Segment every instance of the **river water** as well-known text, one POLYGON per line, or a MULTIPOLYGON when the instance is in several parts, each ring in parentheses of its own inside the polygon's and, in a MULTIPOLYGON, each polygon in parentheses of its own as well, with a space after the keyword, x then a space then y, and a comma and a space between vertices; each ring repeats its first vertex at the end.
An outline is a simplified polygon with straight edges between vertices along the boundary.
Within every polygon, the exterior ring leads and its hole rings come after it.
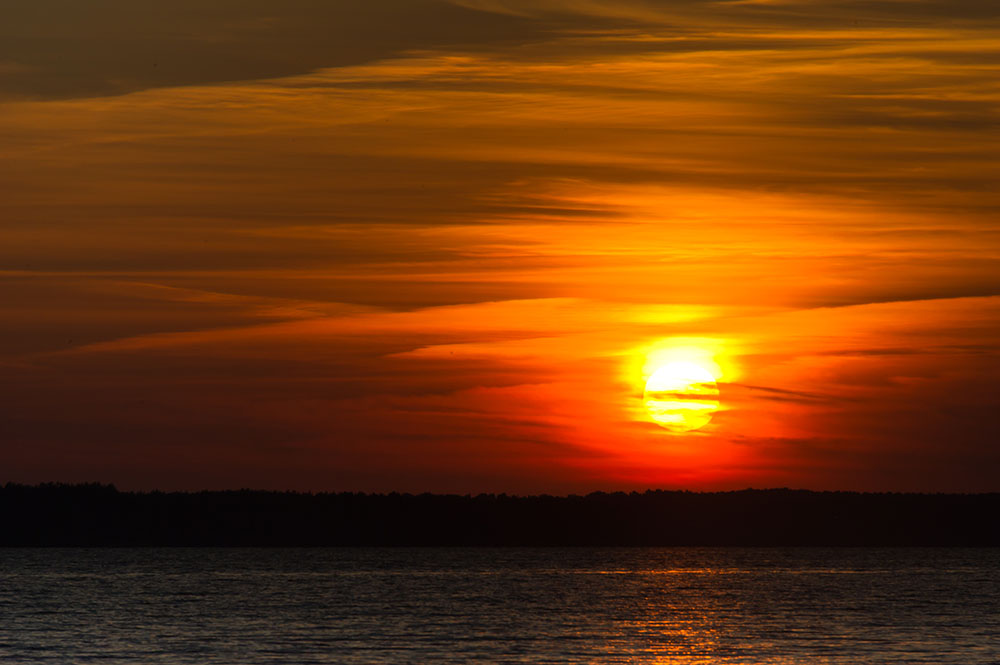
POLYGON ((992 549, 484 548, 480 549, 135 549, 0 549, 0 663, 364 663, 713 663, 827 663, 859 665, 873 663, 1000 664, 1000 550, 992 549))

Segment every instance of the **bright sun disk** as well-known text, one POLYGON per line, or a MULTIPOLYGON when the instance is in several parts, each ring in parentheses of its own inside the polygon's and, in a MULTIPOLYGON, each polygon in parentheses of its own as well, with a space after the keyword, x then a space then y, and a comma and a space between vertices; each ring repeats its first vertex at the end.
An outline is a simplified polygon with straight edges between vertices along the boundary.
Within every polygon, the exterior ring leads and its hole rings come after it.
POLYGON ((719 390, 714 375, 704 366, 688 361, 673 361, 660 366, 649 377, 645 385, 644 403, 651 419, 669 431, 680 433, 699 429, 707 425, 719 407, 719 390))

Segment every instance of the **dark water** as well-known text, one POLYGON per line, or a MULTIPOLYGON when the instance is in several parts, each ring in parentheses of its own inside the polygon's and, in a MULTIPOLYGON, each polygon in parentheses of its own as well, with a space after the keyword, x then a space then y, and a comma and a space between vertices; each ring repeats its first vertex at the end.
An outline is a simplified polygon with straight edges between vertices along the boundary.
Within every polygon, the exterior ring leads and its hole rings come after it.
POLYGON ((0 550, 0 662, 103 663, 650 663, 673 664, 710 663, 1000 663, 1000 550, 948 549, 675 549, 118 549, 0 550))

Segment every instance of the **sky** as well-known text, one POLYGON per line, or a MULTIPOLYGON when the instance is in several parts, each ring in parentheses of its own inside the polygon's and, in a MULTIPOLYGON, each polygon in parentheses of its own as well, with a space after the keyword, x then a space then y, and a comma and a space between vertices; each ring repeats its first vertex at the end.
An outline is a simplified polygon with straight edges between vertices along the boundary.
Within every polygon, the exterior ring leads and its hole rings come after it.
POLYGON ((99 481, 139 490, 251 488, 326 491, 558 494, 655 488, 702 490, 781 487, 827 490, 1000 492, 1000 5, 979 0, 443 0, 37 1, 5 4, 0 46, 0 482, 99 481), (677 359, 710 370, 718 406, 705 426, 682 431, 662 426, 647 407, 646 384, 659 368, 677 359))

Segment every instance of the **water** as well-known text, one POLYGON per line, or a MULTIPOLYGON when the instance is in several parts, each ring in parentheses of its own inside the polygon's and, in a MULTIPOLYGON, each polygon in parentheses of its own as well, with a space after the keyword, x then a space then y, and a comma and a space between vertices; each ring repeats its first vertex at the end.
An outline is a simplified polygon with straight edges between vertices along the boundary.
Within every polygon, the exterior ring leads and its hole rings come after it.
POLYGON ((690 664, 699 663, 927 663, 1000 664, 1000 549, 578 549, 0 549, 0 662, 7 663, 628 663, 690 664))

